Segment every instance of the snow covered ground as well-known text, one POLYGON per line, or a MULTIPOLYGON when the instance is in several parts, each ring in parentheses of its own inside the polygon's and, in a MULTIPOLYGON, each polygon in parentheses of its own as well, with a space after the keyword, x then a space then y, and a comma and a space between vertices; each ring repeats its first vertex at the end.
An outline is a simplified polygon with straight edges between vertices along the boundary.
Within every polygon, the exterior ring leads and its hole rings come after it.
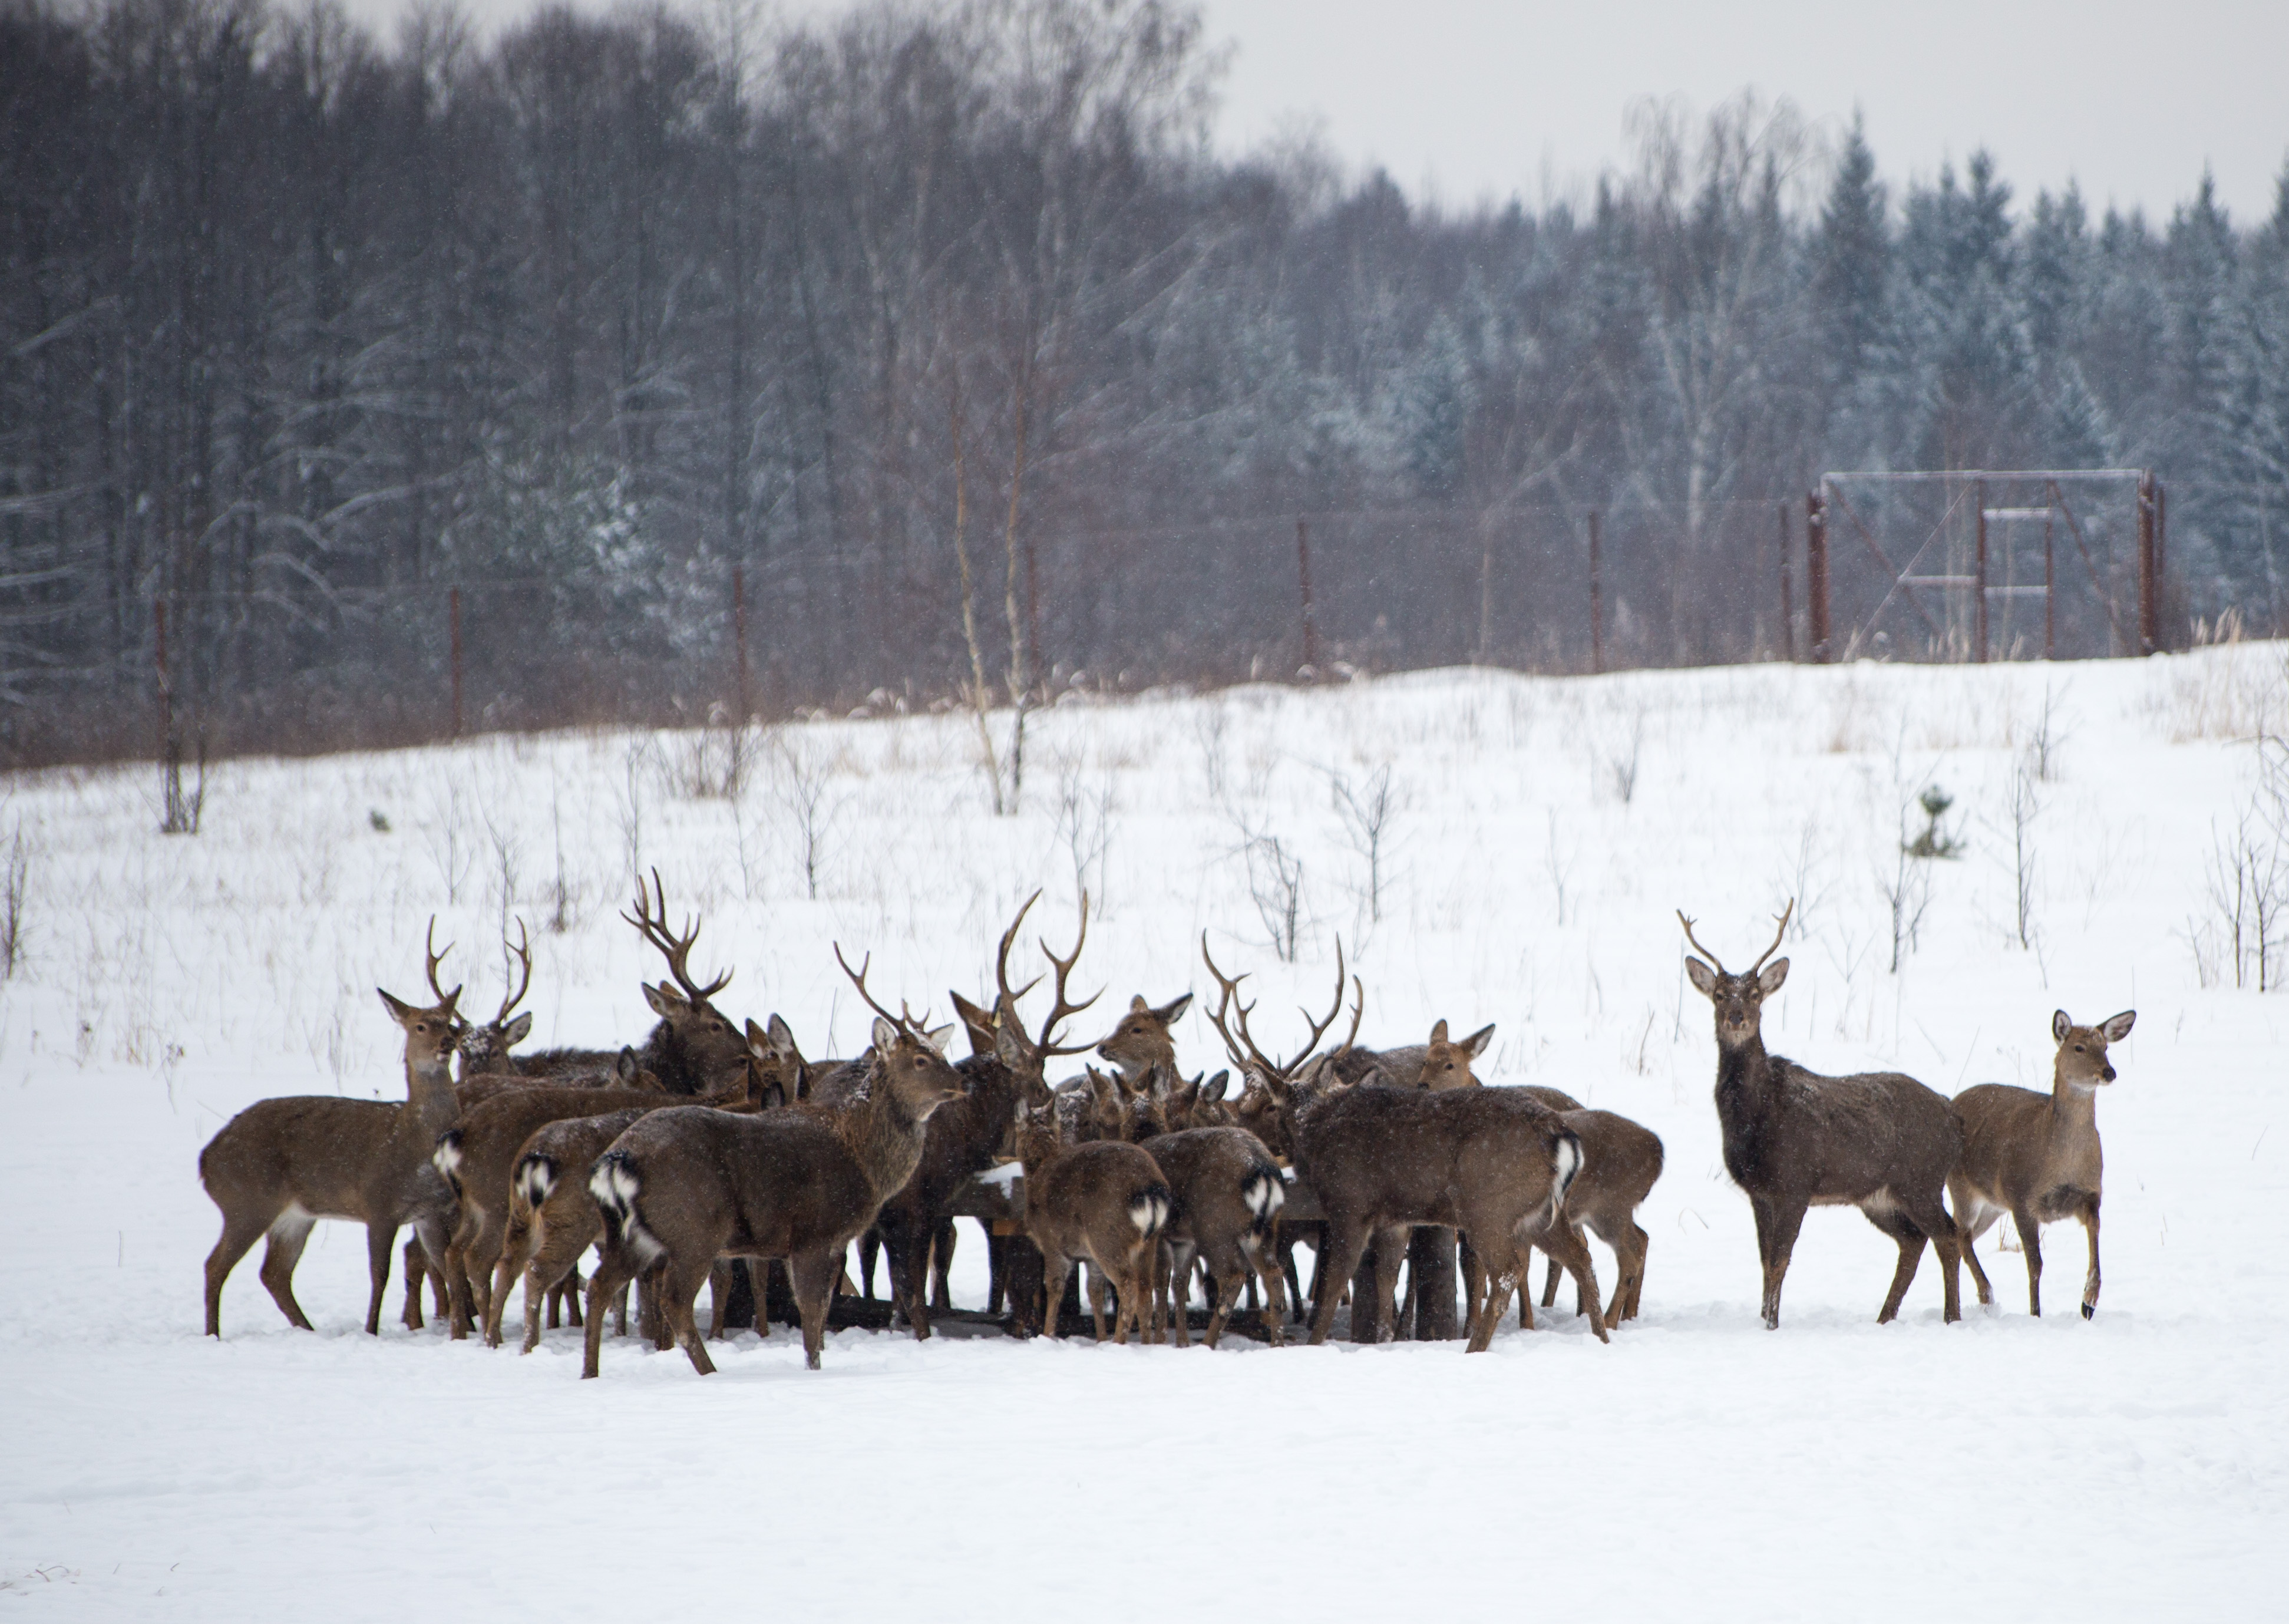
MULTIPOLYGON (((722 739, 590 733, 217 770, 196 838, 161 838, 150 770, 28 775, 0 787, 0 844, 23 835, 26 962, 0 991, 1 1609, 137 1619, 642 1612, 714 1602, 793 1616, 1129 1617, 1207 1604, 1328 1618, 1482 1603, 1545 1612, 1604 1604, 1667 1618, 1910 1617, 1956 1605, 2032 1617, 2274 1612, 2289 1582, 2289 998, 2235 989, 2207 921, 2205 866, 2256 781, 2255 733, 2289 724, 2289 658, 2254 644, 2151 660, 2059 667, 1751 668, 1559 681, 1450 671, 1348 686, 1065 706, 1033 719, 1023 811, 996 820, 960 716, 811 723, 768 736, 740 796, 692 794, 721 768, 722 739), (498 997, 503 915, 534 924, 536 1044, 639 1038, 656 959, 618 918, 637 857, 706 920, 694 966, 737 964, 727 1010, 786 1015, 812 1052, 848 1052, 861 1028, 828 944, 875 952, 874 985, 934 1004, 989 983, 993 939, 1018 900, 1046 885, 1035 921, 1062 940, 1081 878, 1100 901, 1079 984, 1160 999, 1198 987, 1200 930, 1261 984, 1267 1036, 1290 1004, 1325 998, 1338 932, 1368 984, 1367 1041, 1419 1042, 1433 1018, 1500 1025, 1483 1074, 1554 1084, 1656 1129, 1669 1164, 1640 1218, 1653 1237, 1643 1317, 1603 1347, 1562 1316, 1468 1359, 1456 1345, 1189 1350, 840 1334, 814 1375, 788 1332, 737 1340, 714 1380, 623 1341, 586 1385, 569 1332, 529 1357, 395 1328, 365 1339, 362 1232, 321 1225, 296 1284, 318 1333, 290 1332, 244 1262, 225 1293, 223 1340, 200 1338, 199 1267, 218 1228, 194 1158, 231 1113, 267 1094, 400 1094, 396 1032, 371 989, 419 993, 422 929, 434 910, 481 1013, 498 997), (2080 1232, 2051 1230, 2046 1319, 2027 1317, 2021 1259, 1985 1243, 2002 1308, 1945 1327, 1928 1259, 1897 1324, 1875 1326, 1893 1248, 1854 1212, 1815 1212, 1798 1248, 1777 1334, 1760 1329, 1750 1210, 1718 1159, 1710 1012, 1682 976, 1678 907, 1727 960, 1752 959, 1792 894, 1791 978, 1766 1017, 1770 1044, 1823 1070, 1897 1065, 1948 1093, 1984 1079, 2048 1087, 2050 1012, 2140 1012, 2099 1113, 2108 1148, 2105 1296, 2095 1322, 2079 1320, 2080 1232), (1890 900, 1917 793, 1940 783, 1960 857, 1911 868, 1927 905, 1894 974, 1890 900), (1279 962, 1248 877, 1269 878, 1272 839, 1302 870, 1296 963, 1279 962), (1389 766, 1393 795, 1377 884, 1338 804, 1389 766), (2021 946, 2012 783, 2033 767, 2029 948, 2021 946)), ((1197 1012, 1178 1032, 1189 1067, 1223 1061, 1197 1012)), ((983 1297, 974 1230, 956 1260, 957 1299, 983 1297)))

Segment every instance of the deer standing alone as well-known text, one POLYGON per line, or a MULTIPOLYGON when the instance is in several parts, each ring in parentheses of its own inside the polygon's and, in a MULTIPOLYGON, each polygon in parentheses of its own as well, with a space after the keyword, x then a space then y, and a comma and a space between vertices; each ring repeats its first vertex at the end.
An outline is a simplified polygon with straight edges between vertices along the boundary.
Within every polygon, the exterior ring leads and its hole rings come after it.
POLYGON ((205 1263, 205 1334, 219 1337, 220 1293, 229 1272, 259 1237, 269 1236, 259 1276, 291 1326, 312 1329, 292 1292, 291 1277, 314 1224, 323 1218, 366 1225, 371 1290, 365 1330, 376 1335, 396 1231, 410 1223, 435 1267, 441 1267, 454 1206, 452 1193, 429 1162, 435 1139, 459 1114, 450 1069, 458 1032, 458 987, 430 1008, 413 1007, 377 988, 390 1017, 404 1029, 407 1099, 400 1104, 326 1096, 286 1097, 260 1100, 233 1117, 201 1151, 201 1180, 223 1215, 224 1229, 205 1263))
POLYGON ((1953 1106, 1964 1126, 1964 1156, 1948 1183, 1964 1253, 1982 1305, 1993 1303, 1993 1294, 1973 1244, 2005 1211, 2011 1213, 2023 1249, 2029 1280, 2030 1313, 2040 1316, 2041 1225, 2070 1217, 2080 1220, 2087 1235, 2089 1260, 2082 1300, 2083 1317, 2094 1317, 2101 1287, 2099 1239, 2102 1155, 2094 1114, 2095 1092, 2117 1079, 2107 1047, 2128 1036, 2136 1017, 2133 1009, 2092 1027, 2078 1027, 2062 1009, 2052 1018, 2056 1051, 2051 1094, 2003 1084, 1977 1084, 1957 1096, 1953 1106))
POLYGON ((1767 1329, 1777 1329, 1783 1282, 1806 1211, 1812 1205, 1854 1205, 1899 1246, 1899 1262, 1878 1323, 1894 1319, 1928 1242, 1941 1257, 1945 1321, 1958 1320, 1958 1232, 1941 1197, 1963 1154, 1963 1127, 1947 1099, 1903 1073, 1877 1073, 1827 1077, 1767 1052, 1760 1035, 1761 1004, 1782 987, 1790 965, 1786 956, 1766 963, 1780 946, 1794 907, 1791 900, 1771 944, 1748 971, 1734 975, 1692 934, 1693 921, 1679 913, 1688 942, 1710 961, 1687 956, 1688 979, 1712 1002, 1719 1053, 1715 1096, 1727 1170, 1751 1200, 1763 1274, 1762 1316, 1767 1329))

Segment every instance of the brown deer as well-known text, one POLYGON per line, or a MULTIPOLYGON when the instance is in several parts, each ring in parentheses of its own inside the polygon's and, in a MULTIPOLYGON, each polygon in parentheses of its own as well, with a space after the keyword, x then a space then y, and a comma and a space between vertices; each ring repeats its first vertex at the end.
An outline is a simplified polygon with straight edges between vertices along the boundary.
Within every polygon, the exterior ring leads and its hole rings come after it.
POLYGON ((1944 1320, 1958 1319, 1958 1234, 1941 1196, 1964 1151, 1962 1126, 1946 1098, 1902 1073, 1871 1073, 1831 1078, 1767 1052, 1760 1035, 1761 1004, 1783 986, 1791 963, 1785 956, 1766 964, 1780 946, 1794 907, 1791 900, 1770 946, 1745 972, 1733 974, 1693 935, 1693 921, 1679 912, 1688 942, 1710 961, 1687 956, 1687 978, 1712 1002, 1719 1055, 1715 1095, 1727 1171, 1749 1196, 1755 1219, 1763 1276, 1762 1316, 1768 1329, 1777 1329, 1783 1282, 1804 1216, 1809 1205, 1855 1205, 1899 1246, 1899 1264, 1878 1319, 1880 1324, 1894 1318, 1928 1242, 1942 1260, 1944 1320))
MULTIPOLYGON (((1071 1002, 1068 981, 1086 942, 1089 901, 1083 892, 1076 941, 1064 958, 1040 943, 1054 969, 1053 1007, 1031 1035, 1014 1016, 1017 1000, 1032 988, 1011 988, 1009 960, 1019 929, 1040 892, 1026 900, 1001 938, 996 961, 997 1011, 986 1011, 955 996, 955 1007, 975 1045, 983 1038, 986 1046, 956 1067, 966 1081, 966 1095, 931 1115, 922 1156, 911 1179, 883 1204, 874 1227, 889 1255, 891 1292, 918 1340, 930 1335, 925 1286, 934 1267, 942 1306, 954 1243, 948 1209, 958 1194, 1009 1144, 1017 1106, 1028 1077, 1037 1077, 1049 1059, 1082 1052, 1089 1045, 1060 1043, 1060 1028, 1096 1001, 1071 1002), (1011 1011, 1007 1021, 996 1012, 1011 1011)), ((867 1248, 861 1246, 862 1274, 867 1272, 867 1248)))
POLYGON ((1157 1340, 1159 1319, 1153 1285, 1160 1233, 1171 1211, 1171 1192, 1153 1158, 1137 1146, 1112 1140, 1070 1144, 1062 1136, 1053 1106, 1026 1109, 1017 1130, 1017 1150, 1025 1170, 1025 1225, 1043 1260, 1043 1293, 1039 1328, 1055 1336, 1059 1307, 1074 1263, 1086 1260, 1092 1267, 1089 1298, 1097 1340, 1105 1340, 1105 1286, 1114 1296, 1114 1341, 1126 1345, 1132 1332, 1157 1340))
POLYGON ((1377 1073, 1392 1086, 1421 1088, 1439 1092, 1475 1084, 1471 1065, 1489 1045, 1495 1028, 1493 1022, 1463 1039, 1450 1041, 1445 1020, 1435 1022, 1430 1043, 1377 1051, 1355 1048, 1345 1052, 1335 1060, 1339 1076, 1348 1084, 1368 1081, 1377 1073))
POLYGON ((873 1223, 882 1204, 910 1179, 921 1156, 929 1116, 963 1093, 963 1079, 943 1055, 953 1028, 929 1030, 908 1012, 892 1016, 865 989, 866 965, 852 972, 836 948, 836 957, 877 1018, 865 1086, 844 1110, 773 1110, 746 1116, 690 1105, 653 1112, 630 1125, 597 1162, 587 1182, 605 1226, 601 1263, 590 1284, 583 1376, 600 1373, 602 1306, 626 1282, 642 1275, 657 1292, 670 1332, 703 1376, 714 1369, 693 1324, 693 1300, 718 1257, 785 1258, 802 1323, 807 1364, 819 1368, 830 1301, 849 1244, 873 1223))
POLYGON ((1111 1062, 1133 1087, 1143 1085, 1158 1067, 1164 1076, 1173 1078, 1178 1075, 1171 1028, 1191 1005, 1193 995, 1188 992, 1158 1008, 1148 1005, 1141 996, 1133 996, 1129 1008, 1112 1034, 1096 1046, 1098 1057, 1111 1062))
POLYGON ((654 1073, 667 1093, 723 1100, 738 1097, 747 1080, 749 1052, 743 1032, 709 1001, 732 980, 728 970, 704 985, 694 981, 687 960, 700 928, 697 920, 687 918, 682 935, 667 931, 664 888, 655 868, 649 898, 640 879, 634 916, 623 915, 664 957, 677 986, 643 984, 645 999, 660 1020, 637 1055, 642 1068, 654 1073))
POLYGON ((1204 1340, 1214 1348, 1251 1276, 1260 1280, 1268 1304, 1261 1321, 1272 1345, 1281 1344, 1284 1311, 1277 1220, 1287 1193, 1279 1170, 1264 1143, 1246 1129, 1208 1124, 1141 1135, 1138 1143, 1158 1167, 1170 1191, 1171 1206, 1160 1236, 1168 1249, 1167 1307, 1177 1347, 1189 1347, 1189 1292, 1194 1257, 1205 1264, 1216 1286, 1204 1340))
MULTIPOLYGON (((490 1307, 495 1265, 501 1256, 512 1198, 511 1176, 522 1148, 535 1131, 549 1123, 628 1108, 660 1108, 671 1103, 671 1096, 643 1090, 538 1086, 516 1089, 469 1108, 435 1140, 433 1164, 459 1197, 459 1217, 445 1254, 445 1273, 452 1295, 451 1338, 464 1340, 475 1325, 498 1324, 490 1307)), ((498 1337, 488 1335, 488 1345, 498 1345, 498 1337)))
POLYGON ((259 1276, 291 1326, 312 1328, 292 1293, 291 1278, 313 1225, 322 1218, 366 1225, 371 1290, 365 1330, 376 1335, 397 1229, 410 1224, 434 1262, 443 1262, 453 1207, 453 1195, 429 1162, 434 1141, 457 1114, 450 1068, 457 1033, 458 987, 427 1009, 410 1006, 380 990, 386 1009, 404 1031, 407 1100, 398 1104, 330 1096, 273 1098, 240 1112, 204 1147, 198 1160, 202 1182, 223 1215, 223 1231, 205 1264, 205 1333, 219 1337, 219 1301, 226 1277, 258 1237, 269 1236, 259 1276))
MULTIPOLYGON (((498 1012, 488 1021, 465 1025, 457 1045, 466 1104, 500 1091, 475 1088, 475 1080, 485 1076, 519 1077, 552 1086, 626 1086, 628 1074, 620 1062, 633 1052, 625 1047, 618 1052, 564 1046, 517 1057, 510 1051, 532 1030, 531 1012, 512 1015, 530 990, 532 967, 529 934, 520 917, 518 942, 502 941, 506 952, 516 961, 520 972, 515 986, 507 988, 498 1012)), ((641 1074, 651 1080, 645 1086, 660 1086, 650 1072, 641 1074)))
POLYGON ((2084 1318, 2094 1317, 2101 1285, 2099 1241, 2102 1156, 2094 1111, 2096 1092, 2117 1080, 2108 1047, 2129 1035, 2136 1016, 2131 1009, 2091 1027, 2077 1026, 2063 1010, 2054 1012, 2052 1028, 2057 1046, 2051 1094, 1998 1084, 1973 1086, 1956 1097, 1953 1107, 1964 1127, 1963 1157, 1947 1183, 1964 1253, 1982 1306, 1995 1300, 1973 1244, 2006 1211, 2011 1213, 2026 1259, 2030 1315, 2040 1316, 2041 1257, 2040 1226, 2070 1217, 2080 1220, 2088 1237, 2089 1261, 2081 1305, 2084 1318))
MULTIPOLYGON (((1460 1229, 1494 1266, 1468 1349, 1484 1351, 1526 1261, 1525 1247, 1538 1245, 1566 1263, 1582 1289, 1595 1335, 1607 1340, 1591 1255, 1564 1218, 1567 1190, 1583 1164, 1580 1139, 1545 1108, 1517 1090, 1473 1088, 1438 1092, 1341 1082, 1334 1061, 1352 1039, 1325 1056, 1314 1052, 1341 1012, 1345 994, 1339 946, 1336 999, 1324 1019, 1312 1019, 1310 1037, 1291 1060, 1273 1060, 1254 1041, 1237 982, 1216 966, 1203 939, 1203 958, 1219 987, 1219 1004, 1210 1017, 1234 1062, 1270 1092, 1283 1116, 1298 1178, 1319 1200, 1327 1225, 1327 1264, 1312 1321, 1311 1343, 1322 1344, 1332 1328, 1338 1283, 1352 1277, 1371 1235, 1379 1238, 1375 1284, 1384 1338, 1392 1325, 1396 1282, 1407 1228, 1424 1223, 1460 1229)), ((1353 1037, 1364 1008, 1364 990, 1354 979, 1353 1037)))

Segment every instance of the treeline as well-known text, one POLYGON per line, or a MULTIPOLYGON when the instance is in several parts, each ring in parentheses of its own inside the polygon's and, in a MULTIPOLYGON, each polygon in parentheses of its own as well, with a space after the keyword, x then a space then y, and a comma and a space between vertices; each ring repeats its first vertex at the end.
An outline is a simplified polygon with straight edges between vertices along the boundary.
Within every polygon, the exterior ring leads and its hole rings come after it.
POLYGON ((1654 108, 1639 121, 1635 160, 1577 202, 1442 212, 1303 148, 1232 161, 1207 143, 1214 68, 1192 10, 1137 0, 1022 0, 868 7, 837 23, 762 33, 740 11, 540 12, 486 46, 450 8, 422 7, 384 44, 326 1, 286 10, 258 0, 4 0, 0 36, 0 747, 14 761, 149 747, 162 614, 173 704, 214 749, 419 737, 443 726, 457 628, 472 726, 704 712, 733 694, 738 643, 755 706, 993 692, 1293 668, 1303 516, 1327 657, 1400 666, 1473 656, 1561 668, 1584 660, 1582 516, 1608 516, 1604 587, 1617 660, 1671 661, 1780 652, 1779 511, 1825 468, 2150 465, 2171 487, 2169 561, 2181 612, 2281 624, 2281 516, 2289 507, 2289 171, 2271 219, 2237 228, 2201 182, 2165 224, 2047 194, 2019 201, 1986 156, 1894 191, 1857 132, 1835 144, 1746 96, 1700 118, 1654 108))

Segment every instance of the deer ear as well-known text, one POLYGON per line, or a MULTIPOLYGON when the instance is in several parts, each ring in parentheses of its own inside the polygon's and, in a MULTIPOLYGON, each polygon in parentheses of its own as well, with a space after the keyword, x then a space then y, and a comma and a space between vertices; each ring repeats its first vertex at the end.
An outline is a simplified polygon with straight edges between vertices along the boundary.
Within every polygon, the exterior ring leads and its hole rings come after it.
POLYGON ((779 1058, 800 1063, 801 1056, 792 1030, 779 1014, 774 1013, 770 1017, 765 1035, 774 1054, 779 1058))
POLYGON ((1473 1060, 1482 1056, 1490 1044, 1495 1029, 1495 1023, 1489 1023, 1485 1027, 1464 1040, 1464 1044, 1473 1060))
POLYGON ((393 996, 385 990, 376 988, 377 992, 390 1016, 401 1025, 409 1025, 419 1012, 393 996))
POLYGON ((2054 1011, 2051 1027, 2054 1041, 2063 1043, 2072 1026, 2071 1018, 2062 1009, 2054 1011))
POLYGON ((513 1046, 523 1041, 530 1033, 534 1017, 530 1011, 519 1015, 501 1029, 501 1041, 504 1047, 513 1046))
POLYGON ((1210 1102, 1221 1102, 1225 1098, 1231 1075, 1228 1069, 1221 1070, 1202 1085, 1200 1094, 1202 1100, 1210 1102))
POLYGON ((1152 1012, 1141 995, 1133 995, 1129 1012, 1134 1014, 1152 1012))
POLYGON ((623 1085, 630 1085, 634 1082, 639 1068, 637 1058, 632 1047, 624 1046, 615 1063, 615 1077, 623 1085))
POLYGON ((1783 957, 1774 961, 1764 968, 1758 979, 1759 998, 1769 996, 1777 991, 1784 982, 1790 967, 1790 959, 1783 957))
POLYGON ((689 1006, 682 997, 666 985, 641 984, 647 1002, 655 1013, 665 1020, 687 1011, 689 1006))
POLYGON ((1014 1027, 1005 1024, 996 1026, 993 1032, 993 1052, 1001 1063, 1014 1072, 1024 1074, 1029 1070, 1024 1043, 1014 1027))
POLYGON ((2123 1012, 2107 1020, 2102 1026, 2101 1029, 2110 1043, 2120 1041, 2129 1034, 2134 1022, 2135 1010, 2123 1012))
POLYGON ((873 1022, 871 1034, 873 1047, 879 1052, 886 1052, 895 1045, 899 1036, 897 1028, 887 1019, 877 1016, 873 1022))
POLYGON ((947 1023, 936 1029, 924 1032, 923 1036, 928 1044, 943 1057, 947 1051, 956 1028, 956 1023, 947 1023))
POLYGON ((1685 962, 1688 979, 1694 987, 1706 996, 1715 997, 1716 974, 1710 966, 1696 957, 1688 955, 1685 962))
MULTIPOLYGON (((1192 1001, 1193 994, 1188 992, 1152 1012, 1163 1025, 1170 1025, 1182 1017, 1192 1001)), ((1143 1002, 1139 999, 1140 1007, 1143 1002)))
POLYGON ((1429 1041, 1434 1044, 1443 1044, 1449 1042, 1448 1027, 1448 1022, 1442 1018, 1436 1021, 1431 1032, 1429 1041))

